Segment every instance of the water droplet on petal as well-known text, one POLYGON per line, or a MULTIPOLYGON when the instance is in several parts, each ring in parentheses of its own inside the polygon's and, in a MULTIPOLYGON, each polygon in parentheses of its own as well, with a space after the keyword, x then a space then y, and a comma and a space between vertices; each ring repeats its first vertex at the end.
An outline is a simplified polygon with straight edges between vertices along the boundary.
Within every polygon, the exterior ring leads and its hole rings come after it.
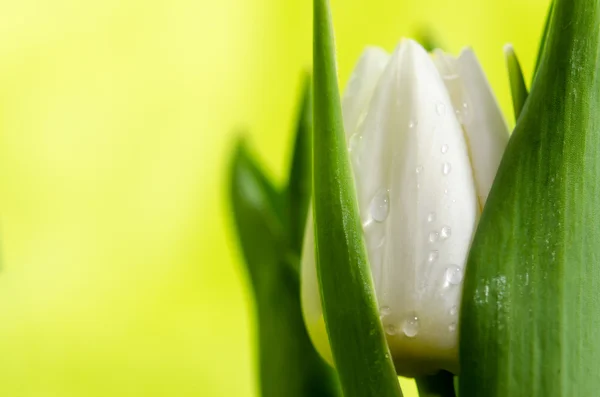
POLYGON ((436 111, 439 116, 444 116, 446 111, 446 107, 442 102, 438 102, 436 105, 436 111))
POLYGON ((449 325, 448 330, 451 332, 455 332, 457 327, 456 328, 456 324, 454 323, 453 323, 449 325))
POLYGON ((354 133, 349 139, 348 147, 348 151, 351 153, 356 152, 359 146, 360 142, 362 138, 362 135, 358 133, 354 133))
POLYGON ((411 128, 411 129, 417 126, 418 125, 418 121, 416 120, 410 120, 409 123, 409 128, 411 128))
POLYGON ((455 112, 458 120, 461 124, 465 125, 469 123, 471 120, 471 114, 468 102, 465 100, 460 107, 456 108, 455 112))
POLYGON ((429 235, 429 241, 432 243, 437 241, 439 237, 439 233, 434 231, 431 231, 429 235))
POLYGON ((383 189, 378 192, 373 198, 370 205, 370 213, 372 218, 377 222, 383 222, 387 218, 389 211, 389 195, 387 190, 383 189))
POLYGON ((417 174, 419 174, 423 171, 424 167, 421 165, 420 165, 416 167, 416 170, 415 170, 417 174))
POLYGON ((451 171, 451 164, 447 162, 443 164, 442 171, 444 175, 448 175, 451 171))
POLYGON ((403 323, 402 330, 405 335, 410 338, 412 338, 416 337, 419 331, 419 322, 418 317, 414 315, 410 315, 403 323))
POLYGON ((436 261, 439 257, 439 251, 435 250, 429 253, 428 258, 429 263, 432 263, 436 261))
POLYGON ((453 306, 450 310, 450 312, 449 312, 451 316, 456 316, 458 312, 457 306, 453 306))
POLYGON ((441 146, 441 152, 442 154, 446 154, 447 153, 449 148, 447 144, 445 144, 441 146))
POLYGON ((380 313, 382 316, 386 316, 390 314, 391 312, 391 310, 389 306, 383 306, 381 307, 380 308, 380 313))
POLYGON ((450 238, 451 234, 451 228, 448 226, 444 226, 441 230, 440 234, 440 238, 443 240, 450 238))
POLYGON ((392 335, 392 336, 397 334, 397 330, 396 326, 392 324, 389 324, 385 326, 385 331, 388 335, 392 335))
POLYGON ((434 222, 436 218, 436 213, 434 212, 432 212, 428 214, 427 220, 429 223, 434 222))
POLYGON ((446 278, 449 283, 455 285, 457 285, 461 283, 463 277, 463 273, 461 269, 457 266, 451 266, 447 268, 446 273, 446 278))

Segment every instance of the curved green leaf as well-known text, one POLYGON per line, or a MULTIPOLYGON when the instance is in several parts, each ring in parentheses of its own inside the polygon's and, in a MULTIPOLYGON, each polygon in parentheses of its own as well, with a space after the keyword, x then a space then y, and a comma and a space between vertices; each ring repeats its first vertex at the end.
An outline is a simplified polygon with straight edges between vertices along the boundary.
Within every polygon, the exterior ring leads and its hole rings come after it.
POLYGON ((529 98, 510 141, 482 216, 469 257, 461 312, 460 355, 461 364, 460 397, 540 396, 549 397, 597 396, 600 389, 600 338, 598 334, 600 327, 600 227, 600 81, 599 66, 600 42, 600 2, 596 0, 556 0, 547 41, 529 98))
POLYGON ((533 74, 532 81, 534 80, 538 70, 545 47, 551 20, 554 7, 554 0, 551 0, 550 6, 546 18, 544 28, 540 41, 539 47, 533 74))
POLYGON ((365 250, 354 185, 345 140, 336 72, 332 26, 328 2, 324 0, 314 0, 314 171, 313 179, 316 258, 324 316, 335 363, 345 397, 397 397, 402 395, 379 318, 370 270, 365 250))
POLYGON ((515 119, 517 121, 528 97, 528 93, 521 67, 513 47, 512 45, 507 45, 505 48, 505 55, 509 76, 515 119))
POLYGON ((305 79, 303 96, 296 131, 295 142, 287 188, 290 225, 290 240, 291 248, 296 255, 300 256, 312 190, 312 125, 313 121, 312 112, 312 79, 308 75, 305 79))
POLYGON ((334 397, 340 395, 334 372, 320 357, 313 347, 305 328, 301 312, 298 269, 298 264, 290 263, 282 220, 281 204, 282 196, 267 179, 241 142, 235 151, 231 174, 231 196, 234 218, 242 250, 249 272, 255 298, 258 324, 258 337, 261 393, 262 397, 279 397, 283 396, 298 397, 334 397))

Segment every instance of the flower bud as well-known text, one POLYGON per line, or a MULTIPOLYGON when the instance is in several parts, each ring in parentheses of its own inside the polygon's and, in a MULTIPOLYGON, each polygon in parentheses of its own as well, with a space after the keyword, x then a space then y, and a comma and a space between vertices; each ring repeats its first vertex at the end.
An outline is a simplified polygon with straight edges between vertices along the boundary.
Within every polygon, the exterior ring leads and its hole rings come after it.
MULTIPOLYGON (((440 369, 458 372, 458 324, 463 277, 467 256, 478 219, 492 184, 509 136, 506 124, 484 74, 473 52, 465 49, 457 59, 437 50, 431 56, 415 41, 403 40, 391 56, 377 48, 368 48, 359 61, 347 87, 342 103, 344 123, 367 250, 382 322, 397 371, 400 375, 413 376, 435 372, 440 369)), ((302 260, 302 298, 305 321, 315 347, 331 364, 332 360, 324 323, 315 263, 313 216, 309 216, 302 260)))

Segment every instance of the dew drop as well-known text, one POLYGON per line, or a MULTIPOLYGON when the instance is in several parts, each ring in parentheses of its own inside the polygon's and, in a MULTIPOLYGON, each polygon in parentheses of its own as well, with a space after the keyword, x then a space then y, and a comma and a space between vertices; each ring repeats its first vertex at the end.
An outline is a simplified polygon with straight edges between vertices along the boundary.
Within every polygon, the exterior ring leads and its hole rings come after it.
POLYGON ((439 257, 439 251, 435 250, 434 250, 430 252, 428 256, 428 262, 431 263, 435 262, 439 257))
POLYGON ((389 324, 385 326, 385 331, 388 335, 392 335, 392 336, 397 334, 397 330, 396 326, 392 324, 389 324))
POLYGON ((449 312, 451 316, 456 316, 458 312, 457 306, 453 306, 450 310, 450 312, 449 312))
POLYGON ((416 120, 410 120, 408 125, 411 129, 417 126, 418 125, 418 121, 416 120))
POLYGON ((446 162, 443 164, 442 171, 444 175, 448 175, 451 171, 451 164, 447 162, 446 162))
POLYGON ((446 111, 446 107, 442 102, 438 102, 436 105, 436 111, 439 116, 444 116, 446 111))
POLYGON ((410 315, 403 323, 402 330, 405 336, 412 338, 416 337, 419 331, 419 321, 417 316, 413 315, 410 315))
POLYGON ((415 171, 416 171, 417 174, 419 174, 423 172, 424 167, 422 165, 418 165, 420 166, 417 166, 415 171))
POLYGON ((389 306, 384 306, 380 307, 380 314, 383 316, 388 316, 391 312, 391 310, 389 306))
POLYGON ((362 135, 358 133, 355 133, 350 137, 348 147, 348 151, 351 153, 356 152, 362 139, 362 135))
POLYGON ((446 273, 446 277, 447 281, 451 284, 456 285, 461 283, 463 277, 463 273, 461 269, 457 266, 451 266, 447 268, 446 273))
POLYGON ((374 196, 371 202, 370 207, 370 213, 372 218, 377 222, 383 222, 387 218, 389 211, 389 195, 387 190, 382 189, 374 196))
POLYGON ((445 144, 441 146, 441 152, 442 154, 446 154, 447 153, 449 148, 447 144, 445 144))
POLYGON ((432 212, 428 214, 427 221, 430 223, 434 222, 436 218, 436 213, 434 212, 432 212))
POLYGON ((440 238, 443 240, 450 238, 451 234, 451 228, 448 226, 443 226, 440 233, 440 238))
POLYGON ((432 244, 433 243, 437 241, 439 237, 439 233, 434 231, 433 231, 429 233, 429 240, 432 244))
POLYGON ((460 107, 456 108, 455 112, 458 120, 460 123, 464 125, 469 123, 470 121, 470 111, 469 106, 466 100, 465 100, 460 107))
POLYGON ((448 330, 451 332, 455 332, 457 327, 456 328, 456 324, 454 323, 453 323, 449 325, 448 330))

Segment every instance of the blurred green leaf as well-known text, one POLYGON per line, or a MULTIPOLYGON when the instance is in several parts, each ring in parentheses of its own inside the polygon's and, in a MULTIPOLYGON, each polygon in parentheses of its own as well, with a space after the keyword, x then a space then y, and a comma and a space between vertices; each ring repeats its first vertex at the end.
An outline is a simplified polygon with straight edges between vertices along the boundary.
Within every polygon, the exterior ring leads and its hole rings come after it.
POLYGON ((336 70, 333 31, 328 0, 314 0, 314 9, 313 65, 314 73, 314 171, 313 179, 316 258, 324 316, 335 363, 345 397, 396 397, 402 395, 378 314, 369 264, 366 255, 352 174, 346 148, 336 70))
POLYGON ((300 397, 318 396, 333 397, 339 394, 334 372, 320 357, 312 345, 304 325, 301 312, 298 267, 293 256, 289 256, 283 220, 283 197, 268 180, 240 141, 234 155, 231 177, 231 197, 234 219, 250 277, 255 298, 258 326, 261 396, 266 397, 279 397, 283 396, 300 397))
POLYGON ((554 0, 551 0, 550 4, 546 18, 543 32, 541 37, 537 56, 533 74, 532 81, 534 80, 538 70, 544 50, 547 38, 551 20, 554 7, 554 0))
POLYGON ((512 97, 515 120, 517 121, 528 97, 528 93, 521 67, 513 47, 512 45, 507 45, 505 48, 505 55, 508 71, 512 97))
POLYGON ((433 30, 427 27, 421 27, 414 36, 415 40, 423 46, 427 52, 431 52, 436 49, 442 49, 442 47, 437 36, 433 31, 433 30))
POLYGON ((460 397, 500 396, 565 397, 599 395, 600 377, 597 369, 600 358, 600 301, 598 294, 600 283, 600 83, 599 65, 600 43, 600 2, 596 0, 556 0, 547 40, 529 98, 509 143, 482 216, 471 250, 466 274, 461 312, 460 353, 461 364, 460 397))
POLYGON ((415 378, 419 394, 419 397, 456 397, 454 386, 454 375, 446 371, 442 371, 438 373, 439 374, 415 378))
POLYGON ((302 101, 296 131, 295 142, 287 188, 290 225, 290 240, 291 248, 298 258, 301 254, 302 245, 312 189, 312 124, 313 120, 312 111, 312 81, 310 76, 307 76, 305 80, 302 101))

